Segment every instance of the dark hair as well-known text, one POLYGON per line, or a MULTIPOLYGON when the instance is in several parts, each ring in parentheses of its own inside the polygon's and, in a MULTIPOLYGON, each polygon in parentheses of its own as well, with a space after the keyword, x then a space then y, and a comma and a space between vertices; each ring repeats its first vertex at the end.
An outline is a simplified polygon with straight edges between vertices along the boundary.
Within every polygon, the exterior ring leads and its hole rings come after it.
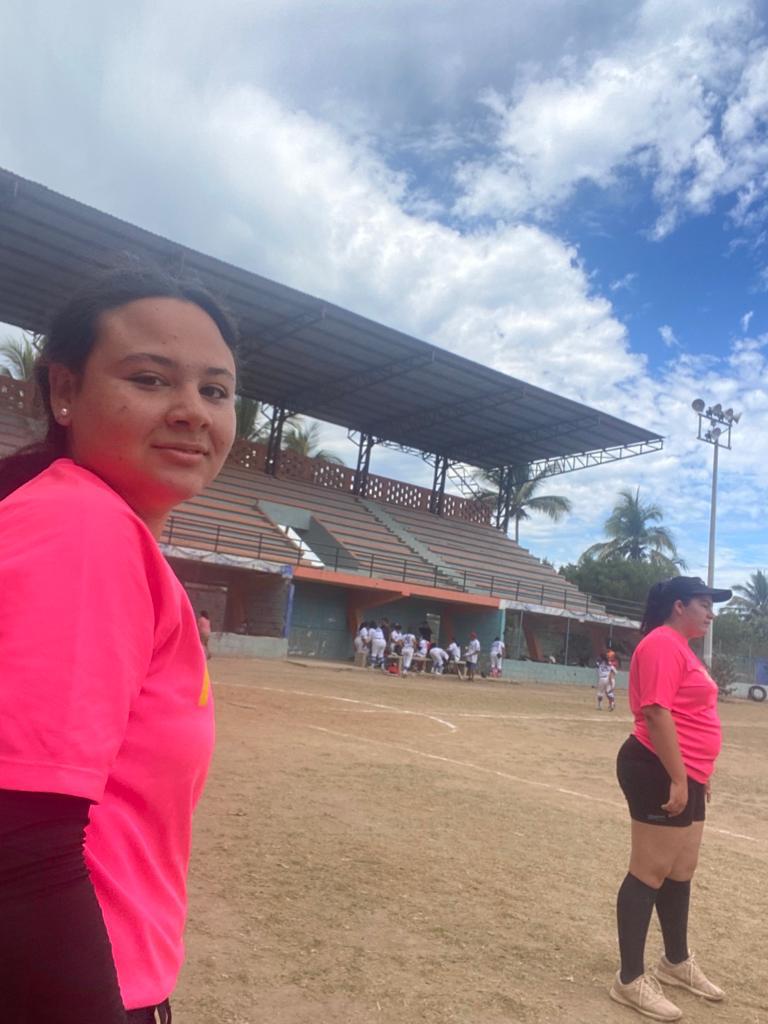
POLYGON ((645 635, 664 624, 671 615, 672 609, 678 599, 686 606, 690 603, 691 597, 682 597, 667 585, 672 581, 666 580, 655 584, 651 587, 648 593, 640 631, 645 635))
POLYGON ((48 367, 53 363, 62 364, 74 373, 82 373, 97 339, 99 318, 105 313, 141 299, 152 298, 175 298, 196 305, 210 316, 236 358, 237 354, 237 329, 227 313, 206 289, 194 281, 184 280, 157 267, 135 261, 125 267, 112 269, 92 279, 69 299, 53 317, 40 354, 35 364, 35 380, 48 422, 47 433, 43 440, 27 446, 0 460, 0 501, 48 467, 52 462, 66 454, 66 429, 57 423, 51 408, 48 367))
POLYGON ((209 618, 209 615, 207 611, 201 609, 200 614, 201 617, 209 618))

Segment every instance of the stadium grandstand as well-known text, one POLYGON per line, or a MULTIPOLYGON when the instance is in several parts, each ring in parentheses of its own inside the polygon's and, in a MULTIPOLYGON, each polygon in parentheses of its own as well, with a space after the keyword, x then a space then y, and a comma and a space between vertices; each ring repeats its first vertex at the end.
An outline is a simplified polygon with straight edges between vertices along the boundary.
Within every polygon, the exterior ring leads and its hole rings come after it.
MULTIPOLYGON (((0 321, 42 334, 52 313, 86 277, 129 257, 139 257, 199 279, 227 304, 239 322, 243 343, 238 391, 270 409, 269 432, 264 445, 238 440, 223 473, 205 493, 179 507, 170 518, 161 543, 196 607, 210 610, 219 653, 281 656, 288 653, 337 659, 351 656, 353 632, 360 620, 385 616, 406 626, 428 621, 443 641, 477 632, 485 651, 495 635, 507 636, 507 656, 540 660, 577 650, 577 635, 593 650, 637 634, 636 609, 583 593, 507 536, 515 471, 524 465, 552 476, 660 450, 664 440, 656 434, 491 369, 340 308, 162 238, 5 171, 0 171, 0 321), (282 448, 285 421, 298 413, 347 428, 358 447, 355 469, 303 457, 282 448), (370 471, 371 456, 381 444, 424 456, 434 469, 431 489, 376 475, 370 471), (497 470, 501 482, 495 503, 449 490, 450 480, 467 481, 465 469, 497 470), (429 395, 423 387, 424 371, 429 371, 429 395)), ((39 437, 43 421, 30 383, 0 376, 0 455, 39 437)))

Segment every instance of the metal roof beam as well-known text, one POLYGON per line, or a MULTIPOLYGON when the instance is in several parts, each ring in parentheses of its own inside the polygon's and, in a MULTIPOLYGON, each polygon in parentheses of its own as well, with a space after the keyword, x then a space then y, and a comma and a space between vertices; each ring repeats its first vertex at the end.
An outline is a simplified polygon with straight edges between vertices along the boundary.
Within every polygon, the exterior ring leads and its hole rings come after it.
POLYGON ((259 331, 258 339, 260 343, 248 352, 248 358, 258 355, 274 345, 300 332, 304 327, 312 325, 326 318, 326 308, 322 304, 318 309, 306 312, 292 318, 288 318, 280 322, 276 326, 259 331))
POLYGON ((528 464, 533 475, 553 476, 624 460, 662 450, 664 442, 664 438, 659 437, 650 440, 608 448, 599 449, 551 459, 541 459, 528 464))
POLYGON ((527 444, 556 439, 564 435, 568 435, 578 428, 596 426, 605 418, 599 414, 592 414, 587 416, 571 419, 560 420, 545 426, 525 431, 506 432, 501 435, 497 432, 486 434, 474 440, 468 449, 462 448, 462 460, 470 462, 472 458, 484 455, 489 455, 496 451, 506 449, 510 446, 527 444))
MULTIPOLYGON (((427 355, 418 355, 398 361, 395 367, 388 364, 378 365, 336 378, 318 381, 312 385, 284 397, 283 404, 295 408, 306 402, 315 410, 329 406, 339 399, 385 379, 388 380, 433 363, 436 355, 432 352, 427 355)), ((376 430, 365 430, 370 434, 377 434, 376 430)))
MULTIPOLYGON (((480 402, 489 403, 498 399, 511 401, 524 396, 528 389, 507 387, 503 389, 498 389, 478 395, 469 395, 464 399, 467 403, 467 407, 461 412, 450 411, 450 422, 454 423, 476 416, 477 410, 475 403, 480 402)), ((444 398, 440 403, 412 416, 403 418, 398 421, 399 429, 408 431, 424 429, 446 422, 446 404, 444 398)), ((371 428, 374 433, 389 426, 388 422, 379 419, 371 428)))

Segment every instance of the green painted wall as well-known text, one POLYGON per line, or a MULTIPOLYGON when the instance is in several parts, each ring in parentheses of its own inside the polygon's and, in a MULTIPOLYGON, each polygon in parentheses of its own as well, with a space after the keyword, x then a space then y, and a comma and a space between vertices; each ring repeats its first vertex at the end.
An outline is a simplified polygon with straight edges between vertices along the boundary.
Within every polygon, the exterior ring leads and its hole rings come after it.
POLYGON ((288 641, 288 654, 306 657, 315 657, 331 660, 345 660, 351 658, 353 649, 346 621, 346 589, 296 579, 292 618, 288 641))

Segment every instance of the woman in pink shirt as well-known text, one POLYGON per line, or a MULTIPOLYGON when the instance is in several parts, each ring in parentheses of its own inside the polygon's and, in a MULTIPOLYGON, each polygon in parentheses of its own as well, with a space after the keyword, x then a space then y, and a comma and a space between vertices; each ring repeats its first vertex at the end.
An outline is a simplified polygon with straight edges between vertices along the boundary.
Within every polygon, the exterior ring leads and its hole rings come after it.
POLYGON ((119 1024, 170 1020, 169 998, 181 967, 192 810, 201 793, 213 745, 213 710, 206 664, 191 603, 157 546, 167 515, 175 505, 201 492, 220 471, 234 438, 235 329, 206 291, 137 267, 105 276, 72 299, 53 321, 36 371, 49 422, 45 441, 0 461, 0 642, 3 653, 0 726, 0 1017, 16 1024, 119 1024))
POLYGON ((711 589, 698 577, 676 577, 654 586, 649 593, 642 628, 644 636, 635 651, 630 666, 629 700, 636 728, 620 750, 617 761, 617 775, 629 807, 631 819, 631 853, 628 873, 618 893, 617 914, 621 967, 609 992, 613 999, 659 1021, 676 1021, 683 1013, 666 997, 660 983, 681 987, 715 1002, 725 997, 723 991, 708 980, 687 947, 687 929, 691 879, 696 869, 710 787, 710 779, 722 744, 717 705, 718 687, 689 645, 690 640, 704 636, 713 619, 713 603, 730 599, 732 591, 711 589), (654 906, 658 915, 666 951, 651 973, 645 973, 644 952, 646 937, 654 906))

